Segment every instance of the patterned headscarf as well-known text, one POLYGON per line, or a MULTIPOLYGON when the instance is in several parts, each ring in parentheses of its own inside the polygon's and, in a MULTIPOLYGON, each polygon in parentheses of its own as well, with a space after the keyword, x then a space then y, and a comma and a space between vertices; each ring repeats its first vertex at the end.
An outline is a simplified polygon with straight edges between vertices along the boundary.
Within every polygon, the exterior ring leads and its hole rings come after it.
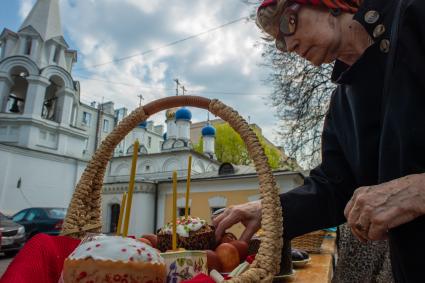
MULTIPOLYGON (((358 9, 363 1, 361 0, 290 0, 293 2, 301 4, 317 5, 321 5, 327 7, 331 9, 339 9, 344 12, 352 13, 356 13, 358 9)), ((271 5, 276 5, 278 1, 279 0, 264 0, 259 9, 264 8, 271 5)), ((286 0, 282 0, 280 1, 284 1, 286 0)))

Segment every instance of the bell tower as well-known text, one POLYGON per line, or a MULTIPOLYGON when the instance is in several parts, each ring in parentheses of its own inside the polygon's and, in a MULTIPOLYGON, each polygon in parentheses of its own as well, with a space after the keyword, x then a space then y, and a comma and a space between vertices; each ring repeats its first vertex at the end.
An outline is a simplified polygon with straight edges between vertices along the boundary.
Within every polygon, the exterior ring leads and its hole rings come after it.
POLYGON ((78 83, 74 81, 71 74, 72 68, 77 60, 77 52, 70 49, 64 38, 61 23, 59 0, 37 0, 34 6, 17 32, 5 28, 0 35, 0 142, 7 143, 23 147, 73 156, 67 148, 67 144, 73 143, 74 146, 86 138, 85 134, 74 127, 75 119, 78 112, 79 100, 79 90, 78 83))

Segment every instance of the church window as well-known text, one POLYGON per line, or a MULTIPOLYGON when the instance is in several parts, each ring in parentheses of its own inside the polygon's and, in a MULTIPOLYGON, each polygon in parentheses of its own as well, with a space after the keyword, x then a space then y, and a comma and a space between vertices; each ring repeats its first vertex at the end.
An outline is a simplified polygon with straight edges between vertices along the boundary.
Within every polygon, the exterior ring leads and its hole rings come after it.
POLYGON ((224 208, 225 207, 211 207, 211 213, 212 215, 217 211, 224 208))
POLYGON ((147 164, 145 168, 147 172, 148 171, 150 170, 150 166, 148 165, 147 164))
POLYGON ((61 49, 58 47, 55 49, 55 53, 53 58, 53 62, 57 63, 59 62, 59 58, 61 49))
POLYGON ((78 105, 74 104, 72 110, 71 125, 75 127, 76 126, 77 110, 77 106, 78 105))
POLYGON ((112 204, 110 207, 110 233, 114 233, 117 232, 118 223, 120 210, 120 205, 118 204, 112 204))
POLYGON ((103 132, 107 132, 105 133, 109 132, 109 120, 105 119, 103 121, 103 132))
POLYGON ((25 53, 23 54, 27 55, 31 55, 32 41, 32 39, 31 38, 27 38, 25 42, 25 47, 24 51, 25 53))
POLYGON ((231 163, 223 163, 219 168, 219 175, 224 175, 235 174, 235 169, 231 163))
POLYGON ((152 138, 150 137, 148 137, 148 147, 150 148, 152 144, 152 138))
MULTIPOLYGON (((185 208, 183 207, 179 207, 177 213, 179 218, 180 217, 185 216, 185 208)), ((190 212, 191 210, 189 206, 188 211, 189 216, 190 214, 190 212)))
POLYGON ((125 116, 125 110, 124 108, 120 108, 122 109, 115 110, 115 116, 117 123, 121 121, 122 121, 125 116))
POLYGON ((91 113, 85 112, 83 112, 83 124, 87 126, 88 127, 90 127, 91 121, 92 116, 91 113))

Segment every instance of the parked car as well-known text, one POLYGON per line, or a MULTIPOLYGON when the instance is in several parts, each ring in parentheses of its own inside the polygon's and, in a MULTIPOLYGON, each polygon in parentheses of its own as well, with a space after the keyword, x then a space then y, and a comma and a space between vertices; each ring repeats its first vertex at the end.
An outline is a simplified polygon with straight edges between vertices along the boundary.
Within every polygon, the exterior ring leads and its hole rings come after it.
POLYGON ((8 256, 14 255, 17 251, 21 249, 24 244, 26 239, 25 234, 25 230, 24 226, 20 225, 21 224, 16 223, 1 213, 0 214, 0 228, 1 240, 0 251, 3 252, 8 256))
POLYGON ((22 210, 13 216, 13 221, 18 223, 24 226, 27 239, 29 239, 33 236, 39 233, 43 233, 53 235, 58 235, 61 231, 64 218, 66 214, 66 208, 40 208, 30 208, 22 210))

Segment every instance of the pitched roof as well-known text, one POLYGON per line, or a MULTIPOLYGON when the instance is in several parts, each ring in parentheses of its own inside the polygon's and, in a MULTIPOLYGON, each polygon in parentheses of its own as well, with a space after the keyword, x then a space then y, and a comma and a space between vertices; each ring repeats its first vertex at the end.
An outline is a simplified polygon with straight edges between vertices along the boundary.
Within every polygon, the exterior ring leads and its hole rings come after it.
POLYGON ((38 0, 24 21, 20 29, 22 30, 30 26, 38 32, 44 41, 54 38, 63 37, 60 14, 59 4, 59 0, 38 0))

